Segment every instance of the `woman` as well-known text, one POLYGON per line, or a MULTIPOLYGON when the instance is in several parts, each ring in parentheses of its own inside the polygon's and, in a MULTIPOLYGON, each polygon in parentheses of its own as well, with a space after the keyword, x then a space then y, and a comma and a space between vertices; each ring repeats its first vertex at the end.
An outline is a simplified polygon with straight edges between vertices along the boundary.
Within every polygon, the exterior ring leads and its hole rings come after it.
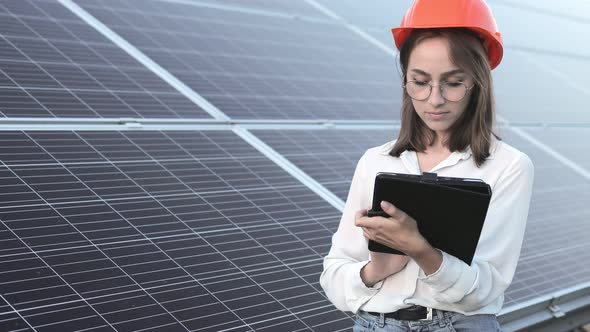
POLYGON ((399 27, 393 29, 403 75, 404 89, 400 135, 397 140, 367 150, 358 162, 339 227, 333 237, 331 250, 325 260, 320 282, 328 297, 339 309, 356 313, 354 330, 389 331, 500 331, 496 316, 503 304, 504 294, 513 277, 521 248, 532 190, 533 167, 529 157, 503 142, 493 133, 494 109, 491 70, 499 64, 502 57, 502 42, 490 9, 482 0, 415 0, 399 27), (371 204, 375 175, 379 172, 410 173, 434 172, 442 176, 480 178, 492 187, 492 198, 473 261, 470 266, 453 256, 432 247, 418 231, 415 220, 388 202, 382 202, 382 208, 391 218, 365 216, 371 204), (369 238, 404 252, 408 256, 369 252, 366 245, 369 238))

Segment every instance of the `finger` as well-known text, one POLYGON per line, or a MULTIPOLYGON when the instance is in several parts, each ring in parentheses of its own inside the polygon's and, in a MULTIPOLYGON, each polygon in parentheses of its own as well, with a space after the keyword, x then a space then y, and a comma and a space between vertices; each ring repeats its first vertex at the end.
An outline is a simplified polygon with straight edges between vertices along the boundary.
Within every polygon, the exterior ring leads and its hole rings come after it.
POLYGON ((354 215, 354 225, 358 227, 362 227, 361 226, 359 223, 359 222, 363 216, 364 215, 360 212, 362 211, 357 211, 354 215))
POLYGON ((395 219, 397 219, 402 217, 406 214, 404 212, 396 207, 392 204, 386 201, 381 201, 381 207, 385 213, 386 212, 389 215, 395 219))
POLYGON ((370 218, 365 217, 361 217, 356 219, 355 220, 355 226, 360 227, 371 227, 370 220, 367 220, 370 218))
POLYGON ((360 210, 355 213, 355 225, 358 227, 364 226, 363 221, 363 219, 366 213, 366 210, 360 210))
POLYGON ((371 235, 368 229, 364 228, 363 229, 363 234, 365 238, 367 241, 371 239, 371 235))
POLYGON ((362 217, 366 215, 367 215, 368 210, 367 209, 363 209, 358 211, 355 213, 355 219, 361 218, 362 217))
POLYGON ((363 235, 364 237, 367 241, 371 239, 370 238, 369 235, 367 231, 363 226, 362 231, 363 229, 363 235))

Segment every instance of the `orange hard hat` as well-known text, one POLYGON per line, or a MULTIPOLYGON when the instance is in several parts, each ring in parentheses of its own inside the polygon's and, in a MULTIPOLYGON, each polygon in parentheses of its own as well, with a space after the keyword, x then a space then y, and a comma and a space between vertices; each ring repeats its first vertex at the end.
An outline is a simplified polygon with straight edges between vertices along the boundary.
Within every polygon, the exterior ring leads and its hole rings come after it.
POLYGON ((491 69, 495 68, 501 61, 503 54, 503 45, 501 36, 491 10, 483 0, 415 0, 405 14, 399 27, 393 28, 392 30, 396 46, 399 50, 413 29, 426 28, 441 28, 460 27, 467 28, 475 32, 482 40, 487 52, 491 69))

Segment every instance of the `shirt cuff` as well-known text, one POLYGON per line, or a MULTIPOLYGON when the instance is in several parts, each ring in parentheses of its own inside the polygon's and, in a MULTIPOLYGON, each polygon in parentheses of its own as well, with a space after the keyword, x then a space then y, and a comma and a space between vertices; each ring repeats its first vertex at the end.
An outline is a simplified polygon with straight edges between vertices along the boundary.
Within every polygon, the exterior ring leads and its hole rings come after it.
POLYGON ((442 251, 443 260, 438 270, 428 276, 427 277, 422 269, 420 269, 418 279, 429 285, 435 291, 441 292, 447 289, 457 282, 461 275, 463 270, 462 262, 457 258, 442 251))
POLYGON ((361 278, 360 273, 361 269, 370 261, 360 261, 362 262, 355 263, 350 267, 349 282, 350 287, 345 288, 347 303, 352 312, 356 313, 362 305, 369 301, 379 290, 382 286, 384 281, 382 280, 371 287, 367 287, 361 278))

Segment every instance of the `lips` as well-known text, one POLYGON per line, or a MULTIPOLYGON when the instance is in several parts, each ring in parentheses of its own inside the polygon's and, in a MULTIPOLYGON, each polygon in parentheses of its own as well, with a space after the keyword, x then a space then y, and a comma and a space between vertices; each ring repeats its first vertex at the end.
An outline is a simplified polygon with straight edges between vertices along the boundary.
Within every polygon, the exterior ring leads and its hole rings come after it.
POLYGON ((444 119, 446 115, 450 113, 450 112, 431 112, 427 113, 426 114, 433 120, 440 120, 444 119))

